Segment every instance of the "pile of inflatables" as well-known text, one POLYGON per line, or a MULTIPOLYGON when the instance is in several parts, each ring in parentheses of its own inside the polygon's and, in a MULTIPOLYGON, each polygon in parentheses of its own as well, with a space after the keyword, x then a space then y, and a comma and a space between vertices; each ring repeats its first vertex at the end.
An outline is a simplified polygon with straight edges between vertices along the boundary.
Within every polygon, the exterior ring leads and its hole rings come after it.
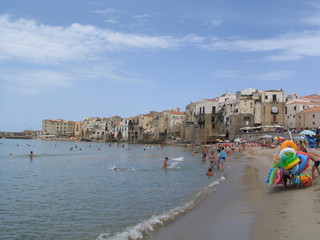
POLYGON ((281 151, 275 156, 273 165, 269 172, 267 182, 271 186, 275 186, 279 184, 285 185, 288 178, 291 182, 298 185, 301 184, 308 188, 312 180, 309 174, 302 174, 309 166, 309 158, 310 158, 308 154, 304 152, 298 152, 296 144, 293 141, 287 140, 281 144, 281 151))

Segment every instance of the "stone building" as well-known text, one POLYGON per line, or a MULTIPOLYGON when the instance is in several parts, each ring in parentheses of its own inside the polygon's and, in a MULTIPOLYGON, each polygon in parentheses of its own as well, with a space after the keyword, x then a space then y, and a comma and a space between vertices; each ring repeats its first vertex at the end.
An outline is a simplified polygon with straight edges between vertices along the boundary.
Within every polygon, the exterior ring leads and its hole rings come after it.
POLYGON ((42 121, 42 135, 48 135, 63 136, 70 137, 75 135, 75 123, 77 122, 65 120, 62 119, 52 120, 47 119, 42 121))
POLYGON ((308 100, 302 99, 296 99, 292 101, 288 101, 286 104, 286 123, 289 128, 295 128, 299 127, 296 123, 297 114, 302 111, 307 109, 315 107, 320 106, 320 103, 314 102, 308 100))
POLYGON ((139 143, 142 141, 143 137, 143 129, 140 123, 140 115, 137 116, 128 118, 128 142, 131 143, 139 143))
POLYGON ((296 123, 296 127, 299 128, 308 129, 312 129, 319 128, 320 126, 320 107, 314 107, 302 111, 298 113, 297 114, 296 123))
POLYGON ((271 126, 277 128, 285 127, 286 125, 285 119, 286 95, 284 91, 280 90, 266 90, 268 91, 263 91, 261 94, 261 124, 262 129, 267 128, 271 126))

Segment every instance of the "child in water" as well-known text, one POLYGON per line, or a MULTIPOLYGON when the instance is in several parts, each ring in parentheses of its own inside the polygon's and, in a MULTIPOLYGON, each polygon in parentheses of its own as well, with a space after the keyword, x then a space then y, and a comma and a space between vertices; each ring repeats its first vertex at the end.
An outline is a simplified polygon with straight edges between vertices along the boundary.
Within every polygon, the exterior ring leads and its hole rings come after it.
POLYGON ((172 165, 168 163, 168 157, 166 157, 163 164, 163 168, 167 168, 167 166, 171 166, 172 165))
POLYGON ((213 176, 213 173, 212 168, 209 168, 207 173, 205 174, 208 176, 213 176))

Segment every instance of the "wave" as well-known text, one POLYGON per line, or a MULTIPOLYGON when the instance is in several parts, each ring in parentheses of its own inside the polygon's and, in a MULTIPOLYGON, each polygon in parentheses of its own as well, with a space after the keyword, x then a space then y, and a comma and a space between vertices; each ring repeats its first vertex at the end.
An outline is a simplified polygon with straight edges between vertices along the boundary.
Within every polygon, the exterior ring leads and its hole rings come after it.
POLYGON ((183 161, 184 159, 184 157, 179 157, 177 158, 171 158, 171 160, 176 161, 183 161))
POLYGON ((182 169, 180 168, 182 167, 178 166, 178 162, 174 162, 176 163, 171 163, 171 165, 170 165, 166 168, 173 169, 182 169))
POLYGON ((179 206, 164 212, 162 214, 156 215, 151 216, 150 218, 138 223, 137 225, 127 227, 124 231, 113 234, 109 233, 102 233, 98 236, 97 240, 132 240, 143 239, 144 235, 148 234, 155 230, 156 227, 162 226, 177 218, 178 216, 183 214, 191 210, 195 207, 199 205, 203 200, 217 189, 213 187, 218 184, 225 179, 223 176, 214 181, 208 185, 195 192, 191 200, 181 206, 179 206))

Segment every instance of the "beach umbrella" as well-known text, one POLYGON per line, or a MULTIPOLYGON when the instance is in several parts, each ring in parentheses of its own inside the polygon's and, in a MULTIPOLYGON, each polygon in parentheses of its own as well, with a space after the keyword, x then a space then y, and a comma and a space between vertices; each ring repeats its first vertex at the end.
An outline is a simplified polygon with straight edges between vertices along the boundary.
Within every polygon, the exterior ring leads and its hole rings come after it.
POLYGON ((277 140, 280 138, 276 136, 272 139, 277 140))
POLYGON ((310 130, 304 130, 298 134, 307 135, 312 135, 310 136, 316 135, 316 133, 310 130))
POLYGON ((299 140, 304 140, 306 138, 303 136, 297 136, 293 138, 299 140))
POLYGON ((242 141, 238 138, 233 140, 235 141, 233 142, 240 142, 242 141))
POLYGON ((270 135, 266 135, 262 136, 262 138, 272 138, 272 136, 270 135))

